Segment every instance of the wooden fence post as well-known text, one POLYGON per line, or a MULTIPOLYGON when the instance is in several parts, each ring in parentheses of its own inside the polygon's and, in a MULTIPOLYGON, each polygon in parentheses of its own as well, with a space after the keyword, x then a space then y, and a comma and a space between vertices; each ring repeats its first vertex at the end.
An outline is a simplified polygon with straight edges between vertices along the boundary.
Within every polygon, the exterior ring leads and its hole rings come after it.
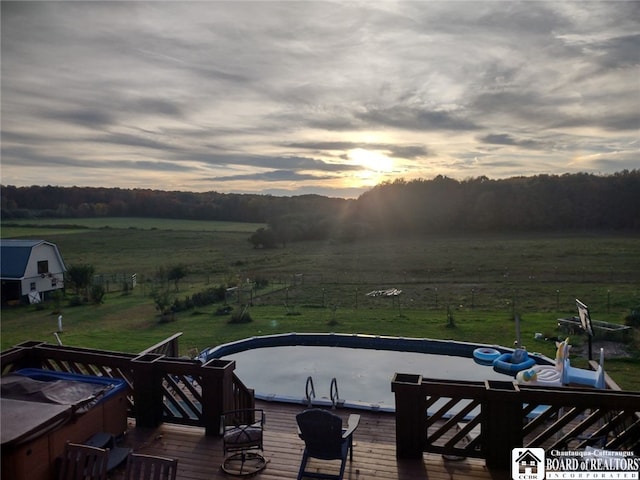
POLYGON ((134 409, 137 427, 155 427, 162 423, 163 411, 163 399, 162 372, 157 369, 155 364, 159 359, 164 358, 164 355, 154 354, 147 353, 134 358, 131 362, 134 397, 134 409))
POLYGON ((486 395, 482 405, 483 414, 482 419, 482 447, 486 463, 489 468, 508 469, 511 463, 511 449, 522 446, 522 403, 518 386, 515 382, 485 380, 486 395))
POLYGON ((427 436, 426 427, 427 414, 425 404, 425 397, 422 391, 422 375, 395 373, 392 382, 392 390, 395 394, 396 414, 396 458, 408 459, 422 458, 427 436))
POLYGON ((233 409, 233 372, 235 369, 235 361, 215 359, 213 359, 203 365, 202 370, 202 397, 203 419, 206 435, 211 436, 220 435, 219 429, 221 415, 226 411, 233 409))

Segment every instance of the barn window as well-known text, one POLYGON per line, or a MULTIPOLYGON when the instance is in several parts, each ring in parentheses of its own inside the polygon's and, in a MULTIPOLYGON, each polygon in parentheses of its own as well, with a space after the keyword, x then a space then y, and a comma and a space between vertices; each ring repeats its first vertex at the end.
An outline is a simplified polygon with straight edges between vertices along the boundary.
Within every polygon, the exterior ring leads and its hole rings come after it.
POLYGON ((38 261, 37 264, 37 270, 38 274, 45 274, 49 272, 48 261, 46 260, 42 260, 44 261, 38 261))
POLYGON ((30 289, 31 291, 35 291, 36 289, 36 284, 35 282, 31 282, 30 285, 30 289))
POLYGON ((57 279, 54 275, 54 277, 52 277, 51 282, 51 287, 54 288, 57 286, 57 279))

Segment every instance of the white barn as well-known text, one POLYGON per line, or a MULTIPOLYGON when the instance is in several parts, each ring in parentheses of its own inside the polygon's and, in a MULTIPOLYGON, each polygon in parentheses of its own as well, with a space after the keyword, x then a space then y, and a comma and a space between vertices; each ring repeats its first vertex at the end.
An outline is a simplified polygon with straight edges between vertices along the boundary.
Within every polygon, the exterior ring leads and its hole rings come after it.
POLYGON ((55 244, 42 240, 14 240, 2 239, 0 243, 0 270, 2 303, 16 303, 20 302, 37 303, 45 299, 53 292, 64 288, 64 274, 66 268, 60 252, 55 244))

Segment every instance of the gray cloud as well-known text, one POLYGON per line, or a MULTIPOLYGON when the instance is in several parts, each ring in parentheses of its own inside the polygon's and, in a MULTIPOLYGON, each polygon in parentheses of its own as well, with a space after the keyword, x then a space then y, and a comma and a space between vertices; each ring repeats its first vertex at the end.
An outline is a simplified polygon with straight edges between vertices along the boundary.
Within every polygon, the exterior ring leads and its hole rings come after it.
POLYGON ((369 123, 376 125, 380 125, 416 131, 445 130, 474 130, 478 128, 472 121, 451 113, 444 111, 432 111, 420 109, 402 107, 398 106, 385 109, 373 109, 359 115, 359 118, 369 123))
POLYGON ((109 112, 101 110, 94 110, 84 109, 86 110, 46 111, 41 112, 42 117, 52 120, 58 120, 89 128, 103 128, 114 123, 114 119, 109 112))
POLYGON ((481 142, 489 144, 517 146, 522 148, 537 149, 544 148, 545 144, 542 142, 526 139, 518 139, 508 134, 489 134, 479 139, 481 142))
POLYGON ((211 181, 219 181, 223 182, 243 180, 255 181, 278 182, 282 181, 293 182, 312 180, 329 180, 339 178, 334 175, 324 175, 302 174, 286 170, 275 170, 272 171, 257 173, 232 175, 219 177, 210 178, 211 181))
POLYGON ((637 30, 640 3, 620 1, 569 2, 407 1, 363 4, 346 2, 1 2, 2 182, 6 184, 122 185, 172 189, 295 193, 324 192, 353 196, 371 187, 375 166, 358 164, 351 153, 357 148, 385 158, 389 163, 384 179, 430 177, 441 174, 460 179, 479 174, 494 177, 582 171, 606 173, 637 166, 637 136, 640 125, 640 36, 637 30))
MULTIPOLYGON (((25 147, 9 147, 3 149, 3 164, 7 166, 28 167, 41 167, 45 165, 50 168, 66 168, 88 170, 105 170, 124 171, 135 170, 151 172, 192 172, 194 168, 175 162, 144 160, 123 160, 115 158, 104 160, 70 158, 66 156, 58 156, 42 154, 36 150, 25 147)), ((131 175, 130 171, 127 175, 131 175)))

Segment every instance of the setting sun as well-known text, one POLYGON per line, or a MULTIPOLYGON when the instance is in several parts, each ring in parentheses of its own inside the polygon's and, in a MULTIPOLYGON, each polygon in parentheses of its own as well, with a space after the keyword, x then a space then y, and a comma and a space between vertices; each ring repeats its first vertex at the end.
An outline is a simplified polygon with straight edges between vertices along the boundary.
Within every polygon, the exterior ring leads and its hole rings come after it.
POLYGON ((378 152, 359 148, 350 150, 348 154, 349 158, 359 165, 370 171, 379 173, 390 172, 393 168, 393 160, 390 158, 378 152))

